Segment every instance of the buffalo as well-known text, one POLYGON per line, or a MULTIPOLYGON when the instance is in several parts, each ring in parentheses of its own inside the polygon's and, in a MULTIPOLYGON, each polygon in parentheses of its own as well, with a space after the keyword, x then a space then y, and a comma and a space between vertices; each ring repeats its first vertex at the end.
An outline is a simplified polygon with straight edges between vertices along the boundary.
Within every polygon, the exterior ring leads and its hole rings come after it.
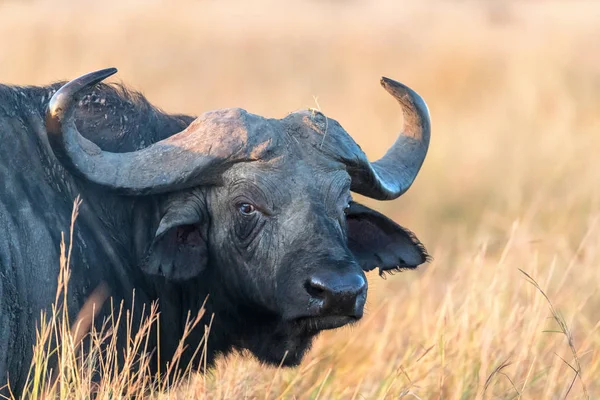
MULTIPOLYGON (((319 332, 353 323, 361 319, 367 294, 366 272, 377 268, 380 274, 418 267, 430 258, 417 236, 385 216, 352 200, 351 191, 380 201, 398 198, 411 186, 425 158, 430 140, 430 116, 424 100, 411 89, 389 78, 381 78, 381 85, 401 104, 405 128, 385 155, 373 163, 338 122, 311 108, 291 113, 281 119, 265 118, 238 108, 209 111, 198 117, 165 114, 142 96, 119 85, 100 82, 117 71, 112 68, 93 72, 69 82, 40 87, 0 86, 0 385, 9 379, 13 390, 24 387, 41 310, 47 310, 55 300, 59 270, 61 232, 69 231, 74 198, 80 195, 83 201, 73 233, 68 309, 75 316, 95 289, 103 284, 115 301, 102 304, 98 321, 108 316, 117 302, 158 303, 161 330, 151 338, 149 348, 159 349, 152 366, 156 371, 173 356, 182 337, 188 313, 198 313, 203 305, 206 311, 198 327, 185 338, 191 349, 201 341, 205 326, 211 324, 206 356, 209 366, 216 355, 247 349, 263 363, 297 366, 319 332)), ((203 367, 189 356, 195 370, 203 367)))

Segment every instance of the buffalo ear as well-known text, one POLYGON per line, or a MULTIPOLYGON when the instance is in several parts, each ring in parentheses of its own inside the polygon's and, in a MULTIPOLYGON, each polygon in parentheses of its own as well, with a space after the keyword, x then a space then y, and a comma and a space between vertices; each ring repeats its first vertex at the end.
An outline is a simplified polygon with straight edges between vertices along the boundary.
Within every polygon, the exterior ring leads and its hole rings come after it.
POLYGON ((351 202, 346 216, 348 235, 348 245, 364 271, 370 271, 378 266, 380 275, 387 271, 398 271, 404 269, 413 269, 431 259, 425 248, 413 233, 397 224, 386 216, 356 202, 351 202))
POLYGON ((203 208, 197 201, 174 201, 167 210, 161 219, 154 238, 145 256, 141 266, 142 270, 148 274, 165 276, 169 280, 181 281, 193 278, 199 275, 206 267, 208 256, 207 240, 208 228, 207 220, 204 215, 203 208))

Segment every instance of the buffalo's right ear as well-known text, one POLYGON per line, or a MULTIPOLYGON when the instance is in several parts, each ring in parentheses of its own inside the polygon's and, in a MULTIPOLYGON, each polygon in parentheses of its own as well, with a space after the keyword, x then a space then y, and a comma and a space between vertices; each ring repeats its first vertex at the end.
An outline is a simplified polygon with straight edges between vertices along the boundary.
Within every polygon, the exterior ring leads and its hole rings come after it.
POLYGON ((141 266, 146 273, 164 276, 168 279, 180 281, 190 279, 199 275, 206 267, 208 255, 207 243, 208 223, 204 201, 200 197, 192 195, 168 200, 168 206, 161 219, 153 240, 145 256, 141 266))

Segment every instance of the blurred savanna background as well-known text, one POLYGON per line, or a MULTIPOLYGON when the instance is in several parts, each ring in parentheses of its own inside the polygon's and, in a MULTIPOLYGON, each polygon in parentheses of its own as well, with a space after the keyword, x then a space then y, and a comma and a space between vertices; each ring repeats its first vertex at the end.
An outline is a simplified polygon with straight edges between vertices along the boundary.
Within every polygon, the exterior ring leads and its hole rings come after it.
MULTIPOLYGON (((600 397, 600 31, 600 3, 593 1, 391 1, 124 1, 0 1, 0 82, 14 84, 45 84, 109 66, 120 68, 116 80, 144 93, 154 104, 170 112, 198 114, 216 108, 239 107, 271 118, 302 108, 316 108, 340 122, 373 160, 380 157, 393 142, 402 124, 400 107, 378 84, 381 75, 404 82, 422 95, 430 107, 433 124, 431 148, 419 177, 406 195, 392 202, 364 201, 415 232, 435 259, 426 266, 383 279, 372 273, 366 315, 358 325, 322 334, 301 366, 293 370, 264 367, 248 356, 222 358, 207 375, 194 375, 170 391, 150 390, 151 398, 169 398, 426 399, 575 399, 600 397)), ((85 398, 86 386, 72 391, 71 396, 85 398)), ((126 379, 113 378, 116 386, 132 384, 126 379)), ((99 397, 115 398, 107 389, 99 397)), ((149 395, 141 389, 134 396, 149 395)))

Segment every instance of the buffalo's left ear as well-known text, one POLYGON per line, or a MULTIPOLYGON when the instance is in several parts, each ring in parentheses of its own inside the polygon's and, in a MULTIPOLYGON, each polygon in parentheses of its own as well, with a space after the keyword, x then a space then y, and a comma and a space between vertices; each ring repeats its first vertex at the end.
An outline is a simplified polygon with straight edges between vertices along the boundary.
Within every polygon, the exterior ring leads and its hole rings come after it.
POLYGON ((208 222, 203 202, 198 197, 190 196, 191 197, 170 199, 168 206, 161 219, 153 240, 140 267, 148 274, 165 276, 167 279, 180 281, 189 279, 197 276, 205 269, 208 259, 207 237, 208 231, 208 222))
POLYGON ((387 271, 395 271, 405 269, 412 269, 430 260, 425 248, 413 233, 397 224, 386 216, 356 202, 351 202, 346 214, 348 235, 348 246, 365 271, 370 271, 378 266, 380 275, 387 271))

